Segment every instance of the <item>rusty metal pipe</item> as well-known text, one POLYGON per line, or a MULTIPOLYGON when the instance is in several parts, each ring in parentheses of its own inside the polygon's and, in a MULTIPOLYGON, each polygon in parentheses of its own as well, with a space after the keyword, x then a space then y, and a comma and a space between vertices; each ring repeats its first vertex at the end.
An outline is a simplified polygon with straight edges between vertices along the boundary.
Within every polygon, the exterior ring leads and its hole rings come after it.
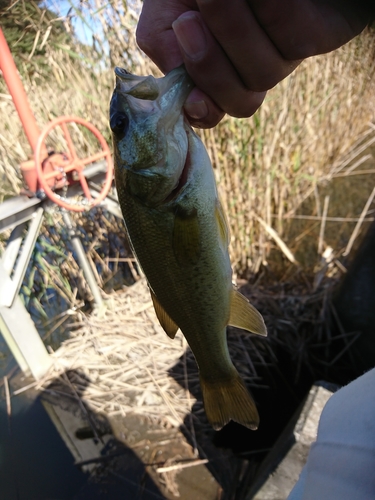
POLYGON ((35 152, 38 139, 40 135, 40 131, 38 127, 33 113, 29 104, 28 99, 8 45, 1 28, 0 29, 0 68, 18 113, 27 137, 33 152, 35 152))

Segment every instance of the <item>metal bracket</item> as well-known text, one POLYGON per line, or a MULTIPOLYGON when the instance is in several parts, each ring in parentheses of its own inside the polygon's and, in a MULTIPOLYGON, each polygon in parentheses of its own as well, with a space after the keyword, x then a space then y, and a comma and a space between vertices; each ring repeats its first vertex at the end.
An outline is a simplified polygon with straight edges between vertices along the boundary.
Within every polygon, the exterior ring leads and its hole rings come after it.
POLYGON ((41 200, 35 197, 31 198, 24 196, 17 196, 7 200, 0 204, 0 233, 5 230, 30 219, 35 211, 37 205, 41 204, 41 200))
MULTIPOLYGON (((52 204, 48 199, 42 200, 36 197, 16 196, 0 204, 0 233, 9 228, 13 229, 4 252, 0 259, 0 329, 14 357, 22 370, 26 373, 31 372, 34 378, 38 379, 43 376, 52 364, 52 360, 47 351, 30 316, 18 294, 43 220, 44 208, 52 204)), ((63 218, 71 233, 72 243, 78 260, 93 294, 96 305, 103 308, 103 300, 98 286, 80 240, 74 232, 74 226, 67 212, 63 213, 63 218)), ((100 183, 103 175, 103 165, 99 162, 86 168, 86 174, 92 184, 91 189, 95 198, 97 183, 100 183)), ((123 217, 115 197, 106 201, 103 205, 116 216, 123 217)), ((68 196, 74 196, 81 188, 74 185, 68 189, 68 196)))
MULTIPOLYGON (((12 231, 6 248, 0 261, 0 329, 13 355, 23 372, 30 373, 37 379, 43 376, 53 363, 34 324, 21 299, 18 295, 39 231, 43 218, 44 209, 40 207, 35 210, 36 203, 26 204, 18 211, 7 210, 7 219, 15 221, 14 217, 19 217, 20 222, 12 231), (27 225, 25 221, 31 219, 26 237, 24 239, 23 235, 27 225)), ((13 207, 8 204, 8 209, 13 207)))
MULTIPOLYGON (((17 295, 10 308, 0 305, 0 329, 13 355, 23 372, 27 373, 31 372, 35 379, 41 378, 51 366, 52 360, 49 355, 35 326, 20 297, 17 295)), ((0 260, 0 282, 4 283, 9 277, 0 260)))
POLYGON ((8 276, 0 282, 0 306, 10 307, 19 291, 38 235, 43 218, 44 209, 40 206, 32 216, 28 231, 23 243, 21 248, 22 241, 22 234, 26 224, 24 223, 14 229, 12 233, 8 244, 2 258, 3 267, 8 272, 8 276), (16 263, 12 277, 10 277, 15 263, 16 263), (21 252, 17 260, 20 248, 21 252))

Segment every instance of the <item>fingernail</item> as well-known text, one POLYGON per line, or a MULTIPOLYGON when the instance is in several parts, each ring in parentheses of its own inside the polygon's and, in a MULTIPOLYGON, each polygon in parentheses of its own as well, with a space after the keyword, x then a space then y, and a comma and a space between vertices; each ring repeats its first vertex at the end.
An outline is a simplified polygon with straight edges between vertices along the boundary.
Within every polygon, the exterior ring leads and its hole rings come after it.
POLYGON ((188 116, 196 120, 201 120, 205 118, 208 114, 208 110, 206 102, 202 100, 198 101, 192 102, 186 102, 184 106, 184 108, 188 116))
POLYGON ((188 57, 194 60, 200 59, 204 55, 206 48, 206 37, 199 19, 196 13, 191 11, 183 14, 172 24, 172 27, 180 45, 188 57))

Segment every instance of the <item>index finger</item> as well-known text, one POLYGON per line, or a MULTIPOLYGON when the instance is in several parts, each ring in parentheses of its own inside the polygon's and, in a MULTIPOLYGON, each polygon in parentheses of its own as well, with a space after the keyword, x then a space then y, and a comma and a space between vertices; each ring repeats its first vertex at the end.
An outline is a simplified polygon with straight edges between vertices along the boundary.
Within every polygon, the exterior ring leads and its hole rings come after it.
MULTIPOLYGON (((176 37, 172 28, 172 23, 182 14, 191 9, 182 2, 174 0, 166 0, 162 1, 154 0, 144 0, 142 9, 136 31, 136 39, 139 46, 156 64, 165 74, 183 63, 183 59, 180 50, 176 37)), ((187 2, 195 5, 195 1, 187 2)))

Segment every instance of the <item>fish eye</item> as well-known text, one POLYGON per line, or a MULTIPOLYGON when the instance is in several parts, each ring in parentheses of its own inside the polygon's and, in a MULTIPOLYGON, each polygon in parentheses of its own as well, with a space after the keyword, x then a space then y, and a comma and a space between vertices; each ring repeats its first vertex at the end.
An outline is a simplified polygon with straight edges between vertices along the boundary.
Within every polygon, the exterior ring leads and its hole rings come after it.
POLYGON ((127 131, 128 126, 129 122, 128 116, 125 113, 121 112, 115 112, 110 118, 110 127, 113 133, 116 137, 118 139, 120 139, 124 137, 127 131))

